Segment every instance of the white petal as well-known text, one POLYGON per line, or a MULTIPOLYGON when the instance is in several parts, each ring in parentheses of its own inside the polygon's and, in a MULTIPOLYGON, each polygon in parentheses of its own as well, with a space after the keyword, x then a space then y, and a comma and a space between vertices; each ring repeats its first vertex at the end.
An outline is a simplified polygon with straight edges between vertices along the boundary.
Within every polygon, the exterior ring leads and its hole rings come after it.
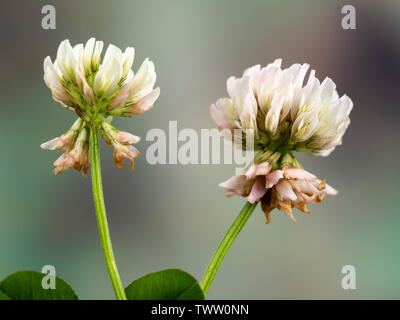
POLYGON ((95 44, 95 38, 90 38, 87 42, 85 46, 82 59, 85 70, 85 71, 88 75, 89 72, 91 72, 92 66, 92 60, 93 52, 95 44))
POLYGON ((95 70, 97 70, 100 63, 100 58, 103 47, 103 42, 101 41, 96 41, 95 46, 93 51, 92 60, 92 68, 95 70))
POLYGON ((133 47, 127 47, 123 55, 123 76, 127 76, 128 73, 131 69, 134 59, 135 51, 133 47))
POLYGON ((77 62, 78 63, 81 59, 82 58, 84 49, 83 44, 78 44, 74 46, 73 50, 74 56, 77 62))
POLYGON ((230 97, 232 98, 236 96, 236 84, 237 80, 234 76, 230 77, 227 80, 226 87, 227 85, 227 91, 230 97))
POLYGON ((58 67, 60 70, 64 79, 74 81, 75 79, 75 71, 77 63, 77 61, 74 54, 73 49, 70 44, 69 40, 65 40, 63 41, 62 41, 58 49, 57 54, 57 63, 58 67))
POLYGON ((103 64, 110 64, 113 60, 117 60, 117 61, 122 67, 123 61, 123 54, 120 48, 119 48, 112 44, 110 44, 107 48, 103 61, 103 64))
POLYGON ((115 91, 120 80, 122 75, 122 65, 118 59, 113 59, 110 63, 103 62, 94 80, 93 87, 94 91, 97 96, 105 98, 109 96, 115 91))
POLYGON ((59 138, 57 137, 51 140, 41 144, 40 147, 45 150, 56 150, 56 147, 59 141, 59 138))
POLYGON ((294 142, 301 142, 309 139, 318 128, 319 126, 318 114, 314 111, 310 111, 310 112, 299 115, 292 125, 291 140, 294 142))
POLYGON ((276 95, 273 99, 271 103, 271 108, 268 112, 265 119, 265 127, 268 132, 273 136, 276 134, 277 128, 280 121, 280 114, 283 104, 284 98, 286 98, 282 95, 276 95))
POLYGON ((128 101, 135 103, 136 102, 151 92, 153 89, 154 84, 156 80, 156 75, 154 65, 147 57, 140 67, 138 71, 134 76, 130 86, 128 101))

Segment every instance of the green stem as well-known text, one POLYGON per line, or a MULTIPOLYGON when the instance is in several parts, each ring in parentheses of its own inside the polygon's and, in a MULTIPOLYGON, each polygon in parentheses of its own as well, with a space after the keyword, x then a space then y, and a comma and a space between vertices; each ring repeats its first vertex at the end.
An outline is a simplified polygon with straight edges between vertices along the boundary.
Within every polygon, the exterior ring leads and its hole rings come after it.
POLYGON ((258 203, 257 201, 253 204, 247 202, 244 206, 238 216, 229 229, 220 243, 208 265, 206 270, 200 283, 200 285, 205 295, 206 295, 211 285, 222 262, 224 258, 232 244, 248 220, 258 203))
POLYGON ((94 202, 99 232, 104 256, 109 275, 117 298, 119 300, 127 300, 117 267, 113 252, 111 240, 107 221, 106 212, 104 201, 102 183, 101 175, 100 158, 98 138, 98 128, 93 124, 90 128, 90 143, 89 147, 90 151, 91 161, 92 185, 94 202))

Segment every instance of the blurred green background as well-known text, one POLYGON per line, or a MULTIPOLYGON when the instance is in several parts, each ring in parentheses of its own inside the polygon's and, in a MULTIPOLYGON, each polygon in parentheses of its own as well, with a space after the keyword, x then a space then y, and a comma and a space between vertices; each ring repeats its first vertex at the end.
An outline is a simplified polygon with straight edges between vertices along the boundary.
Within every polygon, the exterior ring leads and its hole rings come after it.
MULTIPOLYGON (((336 82, 339 93, 349 95, 354 103, 350 126, 340 147, 328 158, 301 157, 304 166, 340 191, 339 195, 311 207, 313 215, 295 214, 298 221, 295 225, 281 212, 274 212, 271 225, 266 225, 261 209, 257 209, 226 257, 209 293, 209 299, 384 299, 400 298, 400 218, 397 202, 400 197, 399 147, 400 1, 288 1, 165 1, 2 1, 0 12, 0 82, 1 104, 0 128, 1 142, 0 173, 0 278, 20 269, 40 270, 44 264, 54 265, 58 275, 70 283, 82 299, 103 299, 114 298, 101 251, 91 193, 91 182, 72 170, 58 176, 52 174, 52 163, 59 154, 40 150, 39 144, 66 131, 76 116, 52 100, 49 89, 44 85, 42 63, 47 54, 54 60, 59 42, 67 37, 74 44, 85 41, 91 36, 120 47, 134 46, 136 50, 134 71, 147 56, 155 62, 161 95, 153 111, 132 119, 114 119, 115 126, 143 137, 138 147, 144 154, 150 143, 144 139, 150 128, 168 129, 168 120, 178 120, 178 128, 214 128, 207 108, 218 98, 226 95, 225 80, 232 75, 240 76, 244 69, 255 64, 266 65, 281 56, 285 67, 297 62, 311 64, 320 79, 329 76, 336 82), (341 9, 344 4, 353 4, 357 11, 357 30, 341 29, 341 9), (57 15, 57 30, 43 30, 41 9, 44 4, 55 4, 57 15), (341 267, 350 264, 357 269, 357 290, 342 290, 341 267)), ((141 275, 166 268, 179 267, 200 278, 216 246, 244 203, 242 198, 226 199, 217 184, 234 174, 235 165, 149 165, 144 156, 137 159, 134 172, 116 167, 112 160, 112 149, 103 143, 101 147, 105 196, 114 249, 124 285, 141 275)))

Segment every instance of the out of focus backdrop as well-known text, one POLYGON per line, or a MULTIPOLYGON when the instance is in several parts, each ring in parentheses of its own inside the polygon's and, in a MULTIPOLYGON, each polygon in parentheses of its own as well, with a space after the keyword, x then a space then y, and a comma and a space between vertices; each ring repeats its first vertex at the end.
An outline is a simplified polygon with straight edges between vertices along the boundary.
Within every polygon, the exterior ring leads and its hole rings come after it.
MULTIPOLYGON (((178 129, 191 128, 197 130, 216 127, 209 114, 209 105, 226 94, 225 81, 231 75, 240 76, 245 68, 257 64, 265 65, 281 57, 285 68, 294 63, 309 63, 320 79, 329 76, 336 82, 339 94, 348 94, 354 102, 350 126, 340 147, 327 158, 300 156, 304 166, 339 190, 338 196, 329 198, 322 204, 311 205, 312 216, 296 212, 297 224, 292 223, 282 212, 273 212, 271 225, 266 225, 261 209, 257 208, 228 254, 209 292, 209 299, 385 299, 400 298, 400 213, 397 207, 400 196, 399 144, 400 134, 400 2, 395 0, 367 1, 272 0, 252 1, 189 1, 185 0, 117 1, 3 1, 0 6, 0 137, 0 279, 17 270, 30 269, 40 271, 45 264, 55 265, 58 276, 70 283, 81 299, 114 299, 101 250, 91 192, 91 183, 72 169, 57 177, 52 174, 52 163, 60 154, 41 150, 39 144, 67 131, 76 115, 52 100, 50 91, 43 82, 43 59, 48 55, 55 59, 59 42, 67 38, 74 44, 85 41, 92 36, 120 47, 134 46, 136 50, 134 71, 147 56, 155 63, 161 95, 154 108, 146 114, 130 119, 114 119, 117 127, 143 137, 138 147, 144 154, 150 143, 145 140, 147 131, 153 128, 167 130, 170 119, 178 121, 178 129), (341 268, 345 265, 353 265, 357 272, 357 290, 343 290, 341 268), (41 9, 47 3, 56 7, 56 30, 43 30, 41 9), (341 7, 351 3, 356 9, 356 30, 343 30, 341 7)), ((135 161, 135 171, 117 168, 112 162, 112 149, 102 142, 101 147, 105 197, 114 249, 124 285, 149 272, 167 268, 181 268, 200 278, 216 246, 244 203, 242 198, 227 199, 218 184, 234 174, 235 165, 149 165, 144 155, 135 161)))

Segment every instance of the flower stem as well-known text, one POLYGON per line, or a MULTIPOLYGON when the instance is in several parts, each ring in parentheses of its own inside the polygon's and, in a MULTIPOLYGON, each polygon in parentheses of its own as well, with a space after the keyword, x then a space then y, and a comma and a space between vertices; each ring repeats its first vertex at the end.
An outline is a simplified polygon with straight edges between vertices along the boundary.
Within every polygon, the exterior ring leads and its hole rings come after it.
POLYGON ((229 229, 220 243, 208 265, 206 270, 200 283, 200 285, 205 295, 206 295, 223 260, 233 242, 236 238, 248 220, 258 203, 257 201, 253 204, 247 202, 244 206, 238 216, 229 229))
POLYGON ((98 130, 97 126, 93 124, 90 128, 90 138, 89 145, 91 160, 92 186, 94 202, 99 232, 104 256, 109 275, 117 298, 119 300, 127 300, 117 267, 113 252, 111 240, 107 221, 106 212, 104 201, 102 183, 100 162, 100 158, 98 138, 98 130))

